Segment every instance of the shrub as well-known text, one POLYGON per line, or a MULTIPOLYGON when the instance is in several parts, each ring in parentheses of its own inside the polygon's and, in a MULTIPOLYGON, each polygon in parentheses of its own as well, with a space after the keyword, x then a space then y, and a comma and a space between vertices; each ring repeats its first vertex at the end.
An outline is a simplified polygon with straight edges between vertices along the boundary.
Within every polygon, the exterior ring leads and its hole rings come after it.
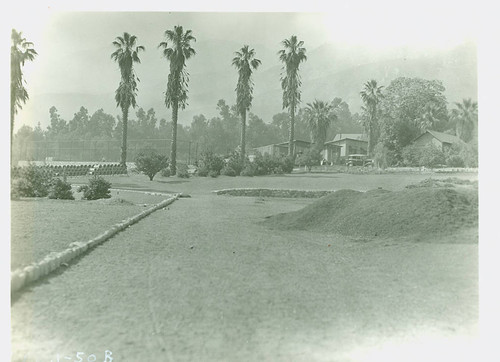
POLYGON ((465 143, 465 141, 450 145, 452 146, 446 150, 445 149, 446 163, 447 165, 453 167, 477 167, 478 163, 478 157, 477 146, 465 143))
MULTIPOLYGON (((241 155, 239 151, 234 151, 229 157, 226 163, 226 166, 234 171, 235 175, 227 175, 230 176, 235 176, 240 175, 240 174, 244 167, 245 166, 241 159, 241 155)), ((224 174, 222 170, 221 172, 223 174, 224 174)), ((246 160, 248 161, 248 157, 246 160)))
POLYGON ((53 183, 48 196, 50 200, 51 199, 57 199, 74 200, 74 198, 73 193, 71 188, 71 184, 65 181, 58 178, 56 178, 53 183))
POLYGON ((321 154, 318 150, 314 148, 311 148, 305 151, 298 157, 297 162, 299 166, 304 166, 307 168, 308 172, 311 172, 312 167, 316 165, 319 165, 322 158, 321 154))
POLYGON ((90 179, 88 185, 80 186, 77 190, 77 192, 83 192, 82 199, 91 200, 106 198, 110 198, 111 196, 110 191, 111 183, 107 181, 102 177, 97 176, 90 179))
POLYGON ((177 164, 177 168, 176 173, 177 177, 182 178, 189 178, 188 168, 186 164, 177 164))
POLYGON ((208 168, 203 166, 198 169, 197 174, 199 176, 204 177, 208 176, 209 173, 209 169, 208 168))
POLYGON ((48 195, 53 178, 53 172, 49 170, 30 164, 27 167, 19 168, 15 171, 11 173, 17 177, 12 179, 11 190, 11 198, 26 197, 44 197, 48 195))
POLYGON ((161 170, 161 176, 166 177, 170 177, 171 175, 170 169, 167 167, 161 170))
POLYGON ((208 176, 213 177, 211 178, 215 178, 219 176, 219 173, 213 170, 211 170, 210 172, 209 170, 208 176))
POLYGON ((135 164, 138 171, 142 172, 148 176, 151 182, 157 173, 168 166, 168 157, 159 154, 153 150, 144 150, 139 152, 135 159, 135 164))
POLYGON ((433 168, 434 167, 445 164, 446 160, 445 155, 442 150, 435 146, 431 144, 424 146, 410 145, 405 147, 402 152, 403 164, 407 166, 416 167, 421 167, 421 166, 433 168))
POLYGON ((200 169, 206 169, 206 174, 203 171, 202 173, 198 172, 199 176, 208 175, 209 175, 210 171, 214 171, 218 176, 225 165, 223 158, 215 154, 211 151, 207 151, 201 154, 201 158, 199 162, 200 166, 200 169))
POLYGON ((249 162, 241 172, 240 175, 243 176, 253 177, 256 173, 256 169, 255 164, 250 163, 249 162))
POLYGON ((222 175, 234 177, 238 175, 237 174, 236 172, 231 166, 227 165, 222 169, 221 173, 222 175))

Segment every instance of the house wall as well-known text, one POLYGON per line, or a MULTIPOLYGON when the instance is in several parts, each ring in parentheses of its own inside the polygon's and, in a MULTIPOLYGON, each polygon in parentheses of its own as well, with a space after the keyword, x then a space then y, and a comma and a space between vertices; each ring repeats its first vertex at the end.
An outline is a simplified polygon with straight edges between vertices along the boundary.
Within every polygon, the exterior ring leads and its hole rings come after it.
POLYGON ((263 155, 267 153, 267 154, 272 155, 276 152, 275 149, 276 148, 275 145, 265 145, 267 146, 262 146, 255 149, 257 151, 263 155))

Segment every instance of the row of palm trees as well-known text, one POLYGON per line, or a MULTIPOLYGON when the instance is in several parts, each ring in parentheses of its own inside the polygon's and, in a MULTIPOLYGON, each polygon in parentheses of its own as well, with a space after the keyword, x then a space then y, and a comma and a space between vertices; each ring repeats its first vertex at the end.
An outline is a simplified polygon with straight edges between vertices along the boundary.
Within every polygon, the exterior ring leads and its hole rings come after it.
MULTIPOLYGON (((165 95, 165 106, 172 109, 172 120, 173 124, 171 150, 171 173, 176 174, 177 123, 179 106, 182 110, 187 106, 189 74, 186 69, 186 61, 195 55, 196 51, 192 48, 191 43, 197 41, 190 30, 184 31, 183 26, 175 26, 173 30, 168 30, 164 32, 165 40, 157 46, 162 50, 162 54, 170 63, 170 68, 165 95)), ((126 32, 121 36, 117 37, 113 43, 116 49, 110 57, 119 64, 121 79, 115 95, 116 105, 122 109, 123 130, 121 160, 124 165, 126 161, 128 111, 131 105, 134 109, 136 105, 137 85, 139 81, 133 70, 134 63, 140 63, 139 52, 145 50, 144 46, 137 45, 137 37, 126 32)), ((303 41, 299 41, 295 35, 282 42, 283 48, 278 53, 280 61, 283 62, 283 72, 281 78, 281 84, 283 91, 283 108, 288 110, 290 114, 289 143, 289 155, 294 155, 294 133, 295 113, 300 102, 300 84, 299 65, 307 59, 303 41)), ((241 117, 241 159, 245 160, 246 118, 246 113, 250 109, 253 98, 253 87, 252 74, 259 66, 261 62, 256 56, 255 50, 245 45, 236 53, 231 63, 238 70, 238 80, 236 88, 236 104, 238 112, 241 117)))

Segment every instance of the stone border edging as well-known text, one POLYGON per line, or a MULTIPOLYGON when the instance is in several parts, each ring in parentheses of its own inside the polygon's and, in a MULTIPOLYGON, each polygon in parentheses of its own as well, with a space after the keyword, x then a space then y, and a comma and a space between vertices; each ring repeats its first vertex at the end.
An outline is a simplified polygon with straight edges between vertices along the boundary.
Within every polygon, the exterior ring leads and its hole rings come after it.
POLYGON ((298 190, 276 189, 252 188, 234 188, 232 189, 227 189, 212 191, 217 195, 243 196, 260 197, 271 197, 294 198, 319 198, 325 196, 334 192, 334 190, 329 191, 325 190, 321 191, 321 190, 316 191, 308 190, 298 190))
POLYGON ((179 198, 180 194, 176 194, 173 196, 164 200, 150 208, 136 215, 126 219, 121 222, 114 225, 109 229, 96 237, 85 242, 72 242, 67 249, 61 252, 52 252, 39 262, 31 264, 21 269, 17 269, 11 273, 11 294, 19 290, 26 285, 33 282, 50 273, 60 267, 63 263, 67 263, 73 259, 81 255, 90 249, 102 243, 126 228, 144 218, 155 211, 169 205, 179 198))

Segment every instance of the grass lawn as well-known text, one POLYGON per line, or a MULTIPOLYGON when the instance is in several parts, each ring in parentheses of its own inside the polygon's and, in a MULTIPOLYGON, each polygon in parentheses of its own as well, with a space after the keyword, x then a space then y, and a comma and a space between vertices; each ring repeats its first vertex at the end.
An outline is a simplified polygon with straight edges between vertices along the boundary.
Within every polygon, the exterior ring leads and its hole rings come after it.
POLYGON ((24 199, 11 202, 11 271, 40 260, 51 252, 64 250, 71 243, 77 241, 86 241, 98 235, 114 224, 126 218, 136 214, 166 198, 166 196, 147 195, 135 192, 112 191, 110 199, 93 200, 93 201, 80 200, 81 194, 74 192, 75 200, 51 200, 46 198, 32 199, 24 199))
MULTIPOLYGON (((113 176, 105 177, 117 188, 132 189, 148 191, 158 191, 170 193, 182 192, 196 194, 203 194, 211 191, 229 188, 265 188, 311 190, 329 190, 350 189, 365 191, 381 187, 388 190, 402 190, 406 185, 416 183, 428 178, 443 179, 454 177, 470 180, 477 180, 477 173, 448 174, 438 173, 408 173, 362 174, 328 173, 314 172, 316 173, 296 173, 285 175, 280 175, 249 177, 236 177, 220 176, 216 178, 206 177, 192 177, 188 179, 182 179, 174 176, 166 178, 158 175, 152 182, 144 175, 133 174, 129 176, 113 176)), ((73 182, 85 182, 76 177, 73 182)))

